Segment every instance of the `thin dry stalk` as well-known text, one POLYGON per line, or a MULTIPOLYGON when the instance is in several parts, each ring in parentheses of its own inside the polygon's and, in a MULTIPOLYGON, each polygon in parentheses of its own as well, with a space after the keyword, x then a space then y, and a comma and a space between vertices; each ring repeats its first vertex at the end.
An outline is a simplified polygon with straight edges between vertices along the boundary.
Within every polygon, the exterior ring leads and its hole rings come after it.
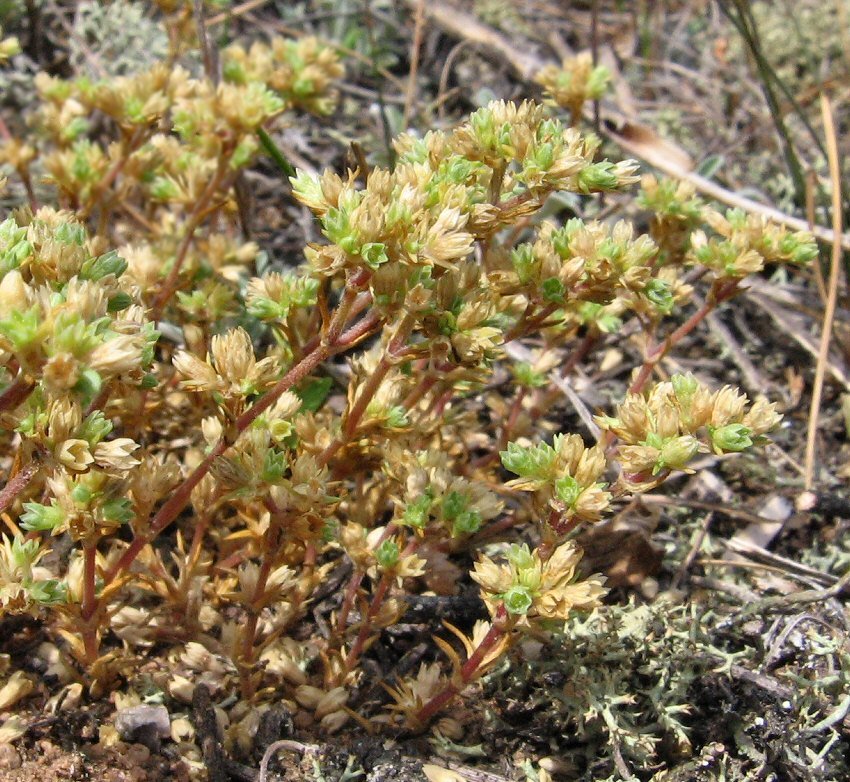
POLYGON ((414 33, 411 50, 409 75, 403 114, 402 127, 407 128, 416 97, 416 85, 424 25, 424 0, 418 0, 415 14, 414 27, 414 33))
MULTIPOLYGON (((841 247, 837 244, 833 244, 832 249, 827 301, 814 381, 807 434, 805 458, 804 490, 811 491, 814 482, 815 450, 818 421, 825 373, 835 314, 840 271, 841 247)), ((833 112, 829 99, 824 95, 821 99, 821 106, 826 139, 830 175, 832 186, 832 210, 833 230, 835 235, 840 235, 842 231, 842 199, 839 156, 833 112)))

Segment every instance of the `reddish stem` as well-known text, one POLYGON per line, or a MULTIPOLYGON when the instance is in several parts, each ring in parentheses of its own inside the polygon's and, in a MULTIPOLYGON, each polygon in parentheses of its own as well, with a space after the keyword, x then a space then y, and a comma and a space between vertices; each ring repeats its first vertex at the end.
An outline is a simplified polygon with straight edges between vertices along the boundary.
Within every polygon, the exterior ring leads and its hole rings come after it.
POLYGON ((96 593, 96 569, 97 539, 85 541, 83 551, 84 558, 83 589, 81 608, 81 617, 85 624, 82 629, 82 635, 84 646, 86 664, 91 665, 98 659, 98 623, 96 619, 98 604, 96 593))
POLYGON ((255 692, 255 683, 251 671, 254 655, 254 647, 259 614, 263 606, 266 588, 273 565, 273 554, 276 550, 281 523, 280 514, 273 514, 265 536, 266 542, 263 559, 258 574, 253 596, 248 609, 248 616, 242 632, 240 656, 238 662, 239 666, 240 686, 243 698, 248 699, 252 698, 255 692))
POLYGON ((510 629, 507 620, 507 612, 502 602, 497 610, 491 628, 461 668, 460 673, 460 684, 452 682, 423 706, 416 715, 416 721, 423 726, 427 724, 431 718, 447 705, 466 686, 477 677, 479 667, 488 653, 494 648, 501 638, 510 629))
POLYGON ((340 676, 341 683, 354 667, 363 650, 372 630, 372 622, 380 609, 390 585, 393 577, 389 571, 385 571, 382 576, 374 593, 366 616, 362 622, 357 636, 345 660, 343 670, 340 676))
POLYGON ((180 245, 173 265, 164 283, 161 291, 155 300, 152 309, 152 319, 158 319, 168 301, 174 293, 177 287, 180 272, 196 232, 204 218, 208 206, 224 177, 231 155, 229 152, 223 155, 213 176, 196 203, 187 223, 186 231, 180 245))
POLYGON ((360 570, 355 570, 352 574, 346 589, 343 599, 336 621, 336 625, 337 631, 341 634, 345 632, 345 626, 347 622, 348 616, 353 606, 360 585, 364 577, 365 573, 360 570))
POLYGON ((353 436, 370 403, 390 369, 391 364, 387 357, 383 357, 364 385, 356 401, 346 416, 343 431, 346 440, 350 440, 353 436))
POLYGON ((0 411, 11 410, 15 408, 19 405, 29 396, 35 385, 35 383, 23 375, 19 375, 0 395, 0 411))
POLYGON ((39 462, 33 461, 23 468, 16 474, 10 478, 0 493, 0 512, 5 511, 25 488, 26 488, 40 468, 39 462))
MULTIPOLYGON (((321 363, 332 355, 354 345, 374 331, 382 322, 376 313, 371 313, 338 337, 335 345, 323 344, 297 364, 269 391, 237 419, 234 429, 237 436, 247 429, 259 415, 275 403, 280 396, 307 376, 321 363)), ((118 561, 105 574, 105 583, 110 584, 118 574, 127 570, 143 548, 173 521, 190 501, 192 491, 209 471, 214 461, 226 451, 230 444, 223 437, 207 456, 173 493, 149 522, 146 533, 135 537, 118 561)))
POLYGON ((696 328, 719 304, 732 297, 738 292, 738 280, 732 280, 720 283, 716 282, 712 291, 700 308, 694 313, 662 342, 648 351, 643 364, 636 378, 629 389, 629 393, 640 393, 650 378, 655 367, 666 354, 679 342, 696 328))

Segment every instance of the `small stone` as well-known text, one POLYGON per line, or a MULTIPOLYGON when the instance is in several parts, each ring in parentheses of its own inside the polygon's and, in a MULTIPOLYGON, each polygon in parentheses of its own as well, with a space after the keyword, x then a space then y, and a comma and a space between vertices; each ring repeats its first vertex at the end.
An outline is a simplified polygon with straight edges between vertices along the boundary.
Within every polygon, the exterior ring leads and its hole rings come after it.
POLYGON ((122 740, 132 743, 142 744, 152 751, 158 751, 160 740, 170 737, 170 721, 167 709, 160 705, 139 705, 119 710, 115 715, 114 720, 115 727, 122 740))
POLYGON ((0 770, 12 770, 20 768, 23 763, 19 754, 12 744, 5 742, 0 744, 0 770))

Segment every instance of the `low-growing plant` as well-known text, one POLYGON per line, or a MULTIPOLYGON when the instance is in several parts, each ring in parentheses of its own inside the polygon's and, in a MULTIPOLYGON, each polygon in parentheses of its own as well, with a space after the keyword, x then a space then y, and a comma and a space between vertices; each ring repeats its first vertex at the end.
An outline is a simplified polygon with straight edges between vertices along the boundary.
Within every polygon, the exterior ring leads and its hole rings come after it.
POLYGON ((541 76, 555 110, 532 103, 490 103, 455 128, 395 138, 396 166, 292 176, 292 195, 313 214, 324 240, 306 246, 301 266, 269 267, 254 243, 240 238, 237 179, 262 150, 275 149, 270 133, 287 111, 330 113, 342 65, 333 50, 314 39, 275 40, 221 51, 221 80, 164 65, 107 80, 37 78, 41 103, 28 138, 3 141, 0 154, 29 200, 0 223, 0 422, 7 477, 0 499, 6 531, 0 551, 0 612, 36 614, 89 681, 104 682, 125 671, 134 651, 157 643, 184 645, 187 670, 171 679, 171 695, 184 700, 205 651, 223 657, 216 686, 259 701, 283 690, 330 730, 371 708, 355 701, 369 648, 404 615, 407 596, 429 589, 449 593, 464 567, 480 588, 489 618, 466 630, 450 625, 434 642, 446 657, 384 684, 390 699, 377 720, 421 731, 525 635, 571 628, 574 612, 597 608, 606 592, 603 577, 582 572, 575 531, 606 518, 616 500, 656 486, 706 453, 734 454, 760 444, 781 419, 773 404, 686 374, 665 375, 661 359, 768 263, 807 263, 817 252, 811 238, 739 212, 718 212, 684 186, 644 177, 638 203, 652 215, 647 234, 627 222, 532 220, 552 193, 624 192, 638 181, 635 162, 598 160, 600 140, 558 119, 558 104, 577 121, 583 100, 598 96, 607 76, 581 60, 541 76), (596 444, 568 432, 547 440, 521 426, 524 413, 545 397, 551 371, 567 374, 596 347, 629 332, 644 348, 623 402, 595 417, 596 444), (293 634, 333 572, 343 577, 339 602, 325 631, 300 644, 293 634), (483 400, 494 381, 508 397, 507 413, 488 433, 483 400), (41 175, 54 185, 55 203, 39 205, 32 184, 41 175), (505 345, 533 341, 533 362, 510 361, 505 345), (708 281, 704 303, 691 303, 696 280, 708 281))

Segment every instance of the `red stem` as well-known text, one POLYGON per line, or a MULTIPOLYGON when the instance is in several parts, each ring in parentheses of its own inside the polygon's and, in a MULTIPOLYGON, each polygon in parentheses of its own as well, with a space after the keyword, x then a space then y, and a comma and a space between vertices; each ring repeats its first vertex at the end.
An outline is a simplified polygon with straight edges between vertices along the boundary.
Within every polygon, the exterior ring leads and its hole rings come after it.
POLYGON ((25 400, 34 388, 35 383, 24 376, 20 375, 0 395, 0 411, 15 408, 25 400))
POLYGON ((10 478, 0 493, 0 513, 6 510, 31 481, 40 468, 39 462, 33 461, 23 468, 16 474, 10 478))
POLYGON ((180 245, 173 265, 164 283, 162 290, 155 300, 152 309, 152 319, 158 319, 168 301, 176 290, 180 272, 193 240, 196 231, 200 226, 206 213, 207 206, 221 183, 231 156, 229 152, 223 155, 213 176, 196 203, 187 223, 186 231, 180 245))
POLYGON ((719 304, 735 295, 738 291, 738 280, 733 280, 720 283, 715 282, 712 292, 698 310, 694 313, 662 342, 648 351, 644 363, 635 380, 629 388, 629 393, 640 393, 645 386, 658 362, 680 341, 697 327, 719 304))
POLYGON ((487 634, 461 668, 460 673, 461 684, 451 683, 425 704, 416 715, 417 722, 423 726, 427 724, 431 718, 449 703, 468 684, 475 678, 479 667, 486 656, 508 630, 507 617, 507 612, 503 603, 498 608, 491 627, 487 634))
POLYGON ((98 656, 98 640, 97 635, 98 623, 95 618, 99 602, 96 595, 96 569, 97 539, 85 541, 83 551, 84 558, 83 589, 81 608, 81 617, 85 623, 82 629, 82 635, 84 646, 86 663, 90 665, 96 661, 98 656))
POLYGON ((273 564, 273 554, 277 549, 277 543, 282 520, 279 513, 273 513, 270 524, 265 536, 264 556, 259 571, 251 603, 248 607, 248 616, 242 631, 242 647, 238 662, 240 679, 240 687, 243 698, 248 699, 252 698, 255 692, 255 683, 250 670, 253 663, 257 624, 263 601, 268 580, 273 564))
MULTIPOLYGON (((371 313, 338 337, 335 344, 323 344, 297 364, 269 391, 235 421, 235 432, 237 436, 247 429, 259 415, 275 403, 280 396, 307 376, 321 363, 332 355, 350 347, 371 333, 382 322, 376 313, 371 313)), ((104 579, 107 584, 111 583, 118 574, 127 570, 143 548, 173 521, 190 501, 192 491, 209 471, 214 461, 226 451, 230 444, 223 437, 206 457, 173 493, 149 522, 146 533, 135 537, 118 561, 107 572, 104 579)))

